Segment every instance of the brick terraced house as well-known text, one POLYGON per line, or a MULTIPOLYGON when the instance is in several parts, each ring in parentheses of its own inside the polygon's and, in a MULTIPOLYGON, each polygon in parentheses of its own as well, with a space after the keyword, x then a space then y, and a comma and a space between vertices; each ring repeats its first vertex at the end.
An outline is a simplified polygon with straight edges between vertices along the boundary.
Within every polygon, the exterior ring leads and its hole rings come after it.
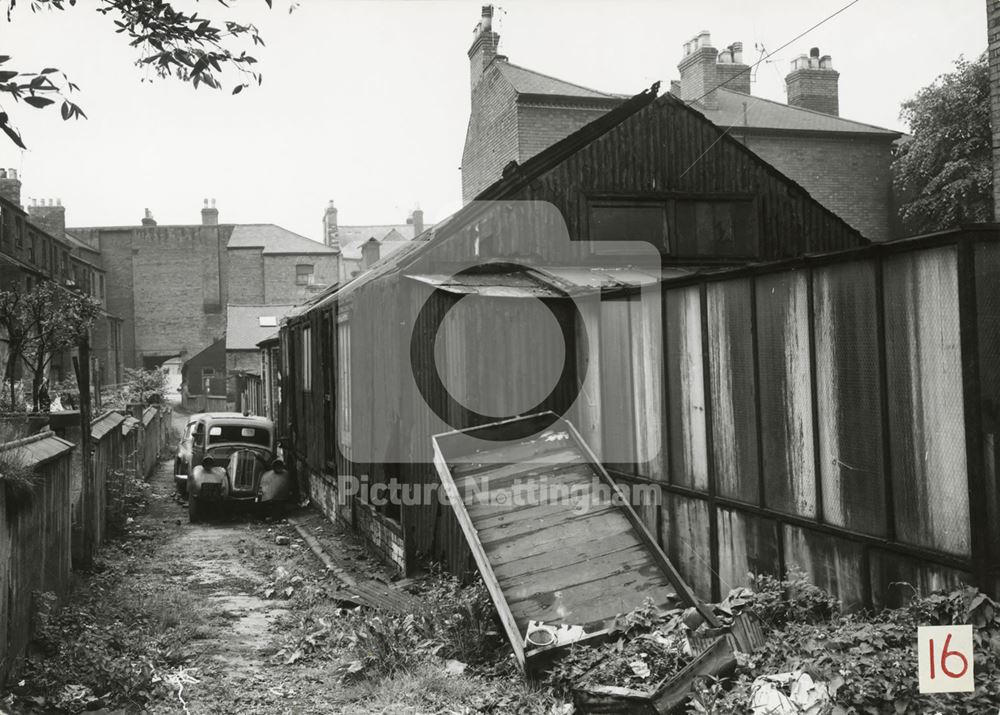
MULTIPOLYGON (((815 198, 871 240, 882 241, 898 235, 890 169, 892 144, 902 135, 898 132, 839 117, 838 74, 829 55, 820 56, 818 47, 794 59, 786 79, 787 105, 751 95, 751 71, 743 58, 742 43, 736 42, 719 52, 706 30, 685 44, 679 67, 680 79, 671 83, 672 92, 809 192, 815 198)), ((465 204, 504 174, 514 161, 519 165, 624 101, 624 97, 576 85, 511 63, 505 55, 498 54, 499 36, 492 28, 493 6, 484 6, 469 54, 471 66, 471 109, 462 162, 462 196, 465 204)))

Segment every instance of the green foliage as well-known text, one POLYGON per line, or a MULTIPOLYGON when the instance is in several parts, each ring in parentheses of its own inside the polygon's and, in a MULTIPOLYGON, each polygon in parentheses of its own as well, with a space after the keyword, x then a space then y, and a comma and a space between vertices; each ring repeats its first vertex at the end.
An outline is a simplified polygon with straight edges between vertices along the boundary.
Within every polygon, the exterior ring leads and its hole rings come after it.
POLYGON ((802 570, 793 566, 788 571, 785 579, 781 580, 767 574, 751 575, 750 588, 751 592, 746 599, 746 606, 754 611, 768 627, 775 628, 791 622, 804 623, 826 622, 840 613, 840 602, 833 596, 811 583, 808 577, 802 570))
POLYGON ((900 118, 910 126, 912 139, 900 145, 893 163, 894 182, 897 194, 902 198, 899 214, 904 229, 909 235, 956 227, 963 223, 993 221, 989 76, 985 53, 974 61, 959 58, 953 72, 942 75, 902 105, 900 118))
POLYGON ((29 291, 0 291, 0 327, 5 328, 9 337, 7 362, 5 373, 12 405, 17 403, 15 385, 16 367, 21 361, 30 369, 32 376, 32 397, 34 408, 38 408, 38 392, 53 356, 59 352, 75 348, 85 339, 101 312, 100 304, 94 299, 80 292, 66 289, 51 281, 41 281, 29 291))
MULTIPOLYGON (((1000 704, 1000 607, 985 595, 970 587, 913 598, 904 608, 873 613, 835 614, 824 620, 814 606, 823 602, 814 591, 793 607, 778 607, 770 614, 785 620, 781 626, 768 633, 764 647, 741 661, 735 685, 726 692, 717 683, 703 682, 691 703, 689 713, 727 713, 748 711, 753 680, 759 676, 802 670, 827 684, 834 702, 823 712, 835 715, 866 714, 914 715, 933 712, 966 713, 995 712, 1000 704), (923 695, 918 693, 916 640, 918 625, 972 624, 974 628, 976 689, 974 693, 923 695)), ((761 602, 773 602, 770 595, 761 602)))
MULTIPOLYGON (((197 87, 202 84, 221 90, 224 70, 231 67, 239 74, 239 80, 231 91, 235 95, 252 83, 260 84, 263 76, 253 68, 257 59, 232 45, 248 42, 254 47, 264 44, 255 26, 228 20, 218 21, 199 16, 198 12, 177 8, 167 0, 99 0, 94 10, 112 19, 115 33, 125 36, 138 53, 135 65, 150 70, 160 78, 173 77, 197 87)), ((47 67, 38 72, 28 72, 3 66, 12 59, 8 56, 0 56, 0 95, 38 109, 59 105, 63 120, 86 117, 81 108, 66 97, 80 88, 57 68, 47 67)), ((27 3, 32 11, 49 10, 62 11, 76 4, 76 0, 31 0, 27 3)), ((12 124, 7 113, 0 110, 0 128, 14 144, 23 149, 25 145, 19 132, 12 124)), ((7 0, 7 20, 11 23, 17 0, 7 0)), ((219 6, 228 7, 226 0, 218 0, 219 6)), ((269 8, 273 0, 264 0, 269 8)))
POLYGON ((17 448, 3 449, 4 444, 22 436, 20 432, 8 423, 0 423, 0 483, 4 491, 5 506, 9 516, 32 504, 39 477, 34 468, 26 463, 20 452, 17 448))

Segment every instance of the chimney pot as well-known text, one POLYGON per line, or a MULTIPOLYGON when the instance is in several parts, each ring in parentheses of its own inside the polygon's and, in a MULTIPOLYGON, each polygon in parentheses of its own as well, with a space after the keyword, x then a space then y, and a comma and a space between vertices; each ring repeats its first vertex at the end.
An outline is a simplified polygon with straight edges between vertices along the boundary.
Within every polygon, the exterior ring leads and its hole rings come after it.
POLYGON ((810 57, 817 58, 821 57, 820 56, 820 51, 818 47, 814 47, 810 49, 810 57))
POLYGON ((0 196, 19 207, 21 206, 21 183, 17 177, 17 173, 14 169, 8 168, 4 170, 0 170, 0 196))
POLYGON ((216 209, 214 200, 204 199, 204 206, 201 211, 202 223, 203 226, 211 226, 218 225, 218 210, 216 209))
POLYGON ((18 174, 16 170, 12 168, 9 168, 7 172, 9 178, 14 180, 18 179, 18 174))

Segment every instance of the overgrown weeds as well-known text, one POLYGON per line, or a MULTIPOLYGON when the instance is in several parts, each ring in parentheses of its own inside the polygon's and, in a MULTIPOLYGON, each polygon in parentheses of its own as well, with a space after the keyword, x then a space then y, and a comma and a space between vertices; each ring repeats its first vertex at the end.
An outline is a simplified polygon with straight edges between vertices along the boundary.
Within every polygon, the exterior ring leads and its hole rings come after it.
POLYGON ((799 671, 806 672, 816 681, 825 683, 831 697, 823 712, 838 715, 865 713, 901 715, 936 712, 995 712, 1000 704, 1000 606, 971 586, 914 598, 901 609, 841 614, 832 597, 814 586, 803 587, 801 574, 782 581, 757 578, 756 583, 760 589, 750 600, 776 628, 770 631, 762 649, 742 659, 735 681, 727 691, 719 682, 702 682, 688 712, 718 714, 748 711, 755 679, 760 676, 799 671), (975 672, 975 693, 919 694, 916 643, 918 626, 968 624, 974 626, 975 672))
POLYGON ((35 469, 25 460, 21 450, 15 447, 4 449, 4 445, 14 441, 19 434, 15 427, 7 423, 0 422, 0 483, 4 491, 4 498, 8 517, 30 506, 34 498, 39 479, 40 478, 35 469))

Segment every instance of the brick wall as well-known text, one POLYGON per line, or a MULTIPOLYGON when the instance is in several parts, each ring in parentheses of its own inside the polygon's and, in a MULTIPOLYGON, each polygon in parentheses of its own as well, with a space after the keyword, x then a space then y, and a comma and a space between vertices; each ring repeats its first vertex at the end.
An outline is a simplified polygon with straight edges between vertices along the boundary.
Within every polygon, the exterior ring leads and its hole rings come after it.
POLYGON ((315 294, 315 288, 296 284, 296 265, 301 264, 313 265, 315 286, 332 285, 338 281, 338 256, 334 254, 300 254, 294 255, 273 254, 264 256, 263 265, 264 287, 263 304, 298 304, 315 294))
POLYGON ((519 104, 517 114, 518 163, 523 163, 548 147, 607 113, 608 107, 560 105, 549 105, 519 104))
POLYGON ((516 93, 493 64, 487 69, 479 83, 472 92, 472 106, 462 159, 462 189, 463 203, 468 203, 480 192, 499 178, 503 168, 509 161, 518 159, 516 93))
POLYGON ((259 304, 264 302, 264 279, 262 250, 258 248, 248 248, 244 249, 227 249, 230 274, 234 278, 229 287, 229 302, 233 304, 259 304))
POLYGON ((401 573, 406 573, 406 561, 401 529, 398 524, 386 518, 369 505, 356 502, 354 511, 355 517, 355 528, 373 552, 385 563, 398 568, 401 573))
POLYGON ((129 367, 141 366, 143 356, 195 355, 223 334, 225 327, 225 306, 228 298, 225 245, 232 227, 170 226, 72 229, 72 234, 99 246, 107 275, 106 290, 108 311, 122 319, 122 365, 129 367))
POLYGON ((890 142, 884 139, 853 138, 842 136, 828 137, 750 134, 744 141, 748 147, 783 173, 804 187, 813 197, 871 240, 884 241, 892 237, 893 216, 890 142))

